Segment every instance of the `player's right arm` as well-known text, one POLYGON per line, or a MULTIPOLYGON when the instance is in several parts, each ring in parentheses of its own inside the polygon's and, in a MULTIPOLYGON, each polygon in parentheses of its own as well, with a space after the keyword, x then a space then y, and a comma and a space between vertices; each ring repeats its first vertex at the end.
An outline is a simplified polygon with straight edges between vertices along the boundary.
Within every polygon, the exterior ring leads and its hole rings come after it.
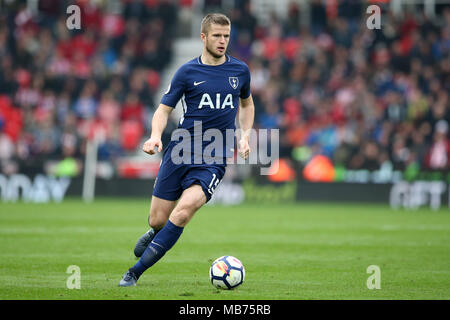
POLYGON ((154 114, 152 120, 152 128, 151 137, 143 144, 143 151, 151 155, 155 154, 155 146, 160 153, 163 148, 161 139, 162 133, 166 126, 170 114, 185 91, 185 66, 183 66, 178 69, 162 98, 160 104, 154 114))
POLYGON ((143 151, 151 155, 155 154, 155 148, 157 148, 157 151, 161 153, 163 146, 161 139, 162 134, 167 124, 168 119, 170 114, 174 108, 163 104, 160 104, 153 116, 152 121, 152 126, 151 137, 144 143, 143 147, 143 151))

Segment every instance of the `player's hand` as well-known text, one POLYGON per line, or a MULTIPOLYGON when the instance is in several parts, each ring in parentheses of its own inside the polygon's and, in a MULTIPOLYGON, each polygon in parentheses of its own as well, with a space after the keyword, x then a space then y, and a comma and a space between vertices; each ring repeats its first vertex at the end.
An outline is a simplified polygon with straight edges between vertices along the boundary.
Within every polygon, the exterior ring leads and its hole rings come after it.
POLYGON ((157 152, 161 152, 163 147, 161 139, 150 137, 143 145, 142 150, 147 153, 151 155, 155 154, 155 148, 157 148, 157 152))
POLYGON ((250 151, 250 149, 248 141, 245 139, 241 139, 239 142, 239 147, 238 151, 240 156, 244 159, 248 159, 250 151))

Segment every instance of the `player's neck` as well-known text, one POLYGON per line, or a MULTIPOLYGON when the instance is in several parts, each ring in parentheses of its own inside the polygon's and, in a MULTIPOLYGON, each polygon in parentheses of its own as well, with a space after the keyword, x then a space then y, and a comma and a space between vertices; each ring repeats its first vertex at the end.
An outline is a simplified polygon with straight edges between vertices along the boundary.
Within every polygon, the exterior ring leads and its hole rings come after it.
POLYGON ((226 62, 226 55, 221 56, 223 57, 217 58, 216 58, 211 55, 204 52, 203 52, 201 56, 201 62, 206 65, 220 65, 226 62))

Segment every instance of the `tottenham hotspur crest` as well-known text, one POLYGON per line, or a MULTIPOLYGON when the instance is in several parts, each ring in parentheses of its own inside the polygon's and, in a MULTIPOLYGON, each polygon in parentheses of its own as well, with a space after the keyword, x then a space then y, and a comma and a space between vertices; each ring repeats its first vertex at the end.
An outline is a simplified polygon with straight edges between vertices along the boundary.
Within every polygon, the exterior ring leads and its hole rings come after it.
POLYGON ((238 87, 239 83, 239 79, 236 77, 229 77, 229 82, 232 88, 235 89, 238 87))

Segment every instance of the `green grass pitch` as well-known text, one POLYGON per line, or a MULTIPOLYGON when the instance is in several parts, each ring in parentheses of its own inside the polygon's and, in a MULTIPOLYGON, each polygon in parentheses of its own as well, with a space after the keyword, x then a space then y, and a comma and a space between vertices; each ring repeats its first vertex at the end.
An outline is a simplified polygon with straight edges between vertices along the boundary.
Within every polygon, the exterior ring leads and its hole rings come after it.
POLYGON ((136 240, 147 228, 148 201, 144 199, 100 199, 91 204, 86 204, 79 200, 71 199, 59 204, 0 203, 0 299, 228 299, 251 300, 330 299, 450 299, 450 211, 446 209, 435 211, 421 209, 416 211, 392 210, 386 206, 374 205, 328 204, 243 205, 230 207, 216 206, 204 206, 185 229, 178 243, 155 265, 142 276, 137 287, 119 288, 118 283, 123 273, 136 262, 132 251, 136 240), (221 255, 234 255, 244 263, 246 270, 246 281, 238 289, 229 291, 217 290, 210 285, 208 273, 211 262, 221 255), (70 275, 66 271, 69 265, 78 265, 81 271, 81 289, 68 289, 65 284, 70 275), (379 266, 381 273, 381 289, 368 290, 366 282, 369 276, 366 269, 371 265, 379 266))

